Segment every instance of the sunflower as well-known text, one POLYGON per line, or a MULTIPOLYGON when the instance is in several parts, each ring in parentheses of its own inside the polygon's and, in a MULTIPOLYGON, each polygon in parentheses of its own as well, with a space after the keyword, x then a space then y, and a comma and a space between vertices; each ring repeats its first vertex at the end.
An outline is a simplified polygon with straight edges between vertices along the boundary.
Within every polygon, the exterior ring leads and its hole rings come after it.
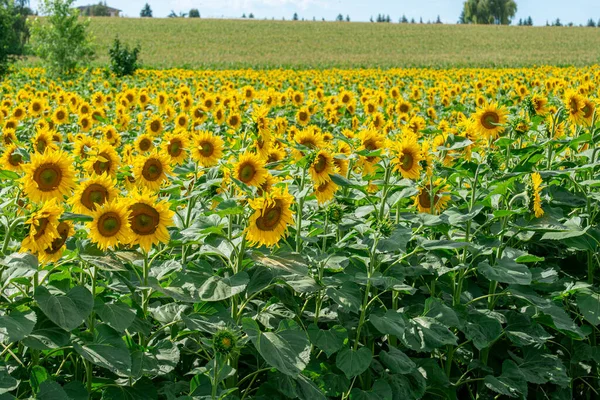
POLYGON ((202 166, 205 167, 210 167, 216 165, 219 161, 223 154, 223 150, 224 142, 221 137, 212 134, 212 133, 205 131, 198 131, 193 137, 193 147, 191 153, 192 159, 202 166))
POLYGON ((322 184, 330 180, 330 175, 334 174, 338 172, 336 167, 334 158, 332 154, 325 150, 320 150, 316 155, 314 160, 309 168, 309 172, 315 184, 318 185, 322 184))
POLYGON ((400 141, 394 141, 391 146, 394 156, 391 161, 394 171, 400 172, 403 178, 408 179, 418 179, 421 173, 422 167, 420 163, 423 159, 421 148, 417 142, 417 137, 411 133, 409 134, 404 134, 400 141))
POLYGON ((33 99, 29 105, 29 113, 34 116, 38 116, 41 115, 45 108, 45 104, 44 100, 40 98, 35 98, 37 99, 33 99))
MULTIPOLYGON (((268 164, 277 163, 281 161, 285 158, 286 154, 285 150, 279 146, 274 146, 269 149, 269 150, 266 157, 266 163, 268 164)), ((281 167, 278 165, 273 167, 273 168, 277 169, 281 167)))
POLYGON ((315 192, 314 193, 316 197, 319 204, 323 204, 333 199, 336 192, 340 187, 330 180, 319 185, 315 185, 314 188, 315 192))
POLYGON ((97 207, 116 198, 118 194, 116 183, 113 178, 112 178, 106 174, 100 175, 92 175, 78 185, 73 196, 68 201, 73 207, 74 212, 82 214, 88 214, 92 211, 95 211, 97 207))
POLYGON ((122 244, 129 244, 133 236, 129 220, 130 216, 130 212, 128 208, 128 203, 120 199, 115 199, 112 201, 104 204, 91 213, 93 221, 86 223, 89 230, 89 239, 93 242, 102 250, 122 244))
POLYGON ((57 151, 48 151, 42 154, 36 154, 32 155, 30 163, 22 165, 25 174, 21 181, 25 194, 34 202, 44 202, 54 198, 62 200, 63 196, 70 194, 75 184, 74 179, 75 173, 72 160, 66 152, 61 150, 57 151))
POLYGON ((268 172, 264 165, 264 161, 257 155, 246 152, 239 157, 238 161, 233 168, 233 178, 238 180, 249 186, 253 186, 257 187, 263 184, 267 178, 268 172))
POLYGON ((306 126, 310 121, 311 116, 308 107, 301 107, 296 114, 296 121, 299 125, 304 126, 306 126))
POLYGON ((121 144, 121 140, 122 140, 121 136, 115 127, 111 125, 109 125, 104 127, 102 131, 104 139, 112 146, 116 148, 117 147, 121 144))
POLYGON ((490 103, 478 110, 473 117, 475 123, 475 127, 481 136, 494 139, 498 137, 498 135, 504 131, 504 125, 507 120, 506 116, 507 112, 504 107, 500 107, 495 103, 490 103))
POLYGON ((531 179, 533 187, 533 208, 536 218, 541 218, 544 214, 541 204, 541 191, 542 179, 540 173, 534 172, 536 173, 531 174, 531 179))
POLYGON ((232 129, 236 130, 241 126, 242 120, 240 115, 236 113, 233 113, 229 115, 227 119, 227 123, 232 129))
POLYGON ((58 235, 47 248, 37 253, 40 263, 45 264, 58 261, 62 256, 65 244, 68 238, 75 233, 73 225, 70 221, 61 221, 56 228, 58 235))
POLYGON ((58 146, 52 141, 52 134, 46 129, 38 130, 32 140, 33 147, 35 152, 40 154, 47 150, 58 150, 58 146))
POLYGON ((135 148, 141 153, 145 153, 151 151, 154 147, 153 139, 151 135, 147 134, 140 134, 136 139, 135 144, 135 148))
POLYGON ((220 125, 221 124, 225 121, 226 116, 225 114, 225 110, 223 107, 219 107, 214 111, 213 116, 213 117, 216 123, 220 125))
POLYGON ((92 149, 98 146, 98 144, 95 139, 87 136, 81 136, 74 141, 73 147, 73 153, 77 156, 82 160, 86 159, 90 153, 92 149))
POLYGON ((169 203, 163 200, 159 201, 157 196, 146 190, 130 192, 128 205, 129 217, 129 222, 132 232, 132 237, 131 244, 138 244, 144 251, 149 252, 153 244, 164 243, 169 243, 170 237, 167 228, 173 225, 173 217, 174 213, 169 208, 169 203))
POLYGON ((83 132, 89 132, 93 124, 91 116, 87 115, 84 115, 79 118, 78 125, 80 126, 80 130, 83 132))
POLYGON ((582 110, 583 111, 582 120, 586 122, 589 126, 592 122, 595 109, 595 103, 587 98, 583 100, 584 106, 582 110))
POLYGON ((0 158, 0 169, 14 172, 18 173, 22 172, 23 163, 24 161, 21 153, 25 150, 19 151, 18 147, 13 144, 9 144, 5 149, 0 158))
POLYGON ((548 112, 548 108, 547 106, 548 102, 547 98, 544 97, 538 94, 534 94, 531 98, 531 101, 532 107, 536 115, 545 116, 548 112))
POLYGON ((162 151, 170 156, 171 162, 174 164, 181 164, 185 162, 187 158, 187 150, 189 145, 189 141, 184 131, 179 130, 173 133, 168 133, 164 135, 161 147, 162 151))
POLYGON ((57 125, 68 123, 69 115, 68 111, 65 107, 61 106, 55 109, 52 115, 52 119, 53 123, 57 125))
POLYGON ((162 120, 159 116, 155 116, 146 122, 146 131, 149 135, 156 136, 160 135, 162 133, 163 129, 163 124, 162 120))
POLYGON ((269 247, 276 245, 281 238, 285 236, 289 225, 293 223, 293 212, 290 210, 294 200, 293 196, 289 194, 287 188, 279 187, 262 197, 250 200, 248 202, 254 212, 249 219, 246 231, 246 238, 251 246, 259 246, 263 245, 269 247))
POLYGON ((14 108, 12 113, 12 117, 18 121, 19 121, 25 118, 26 114, 26 109, 22 106, 18 106, 14 108))
POLYGON ((28 251, 35 254, 48 248, 56 238, 60 237, 57 228, 61 214, 63 213, 63 209, 54 198, 43 204, 41 208, 33 213, 26 222, 29 226, 29 233, 23 240, 21 246, 21 251, 28 251))
POLYGON ((90 173, 94 173, 98 175, 101 175, 105 173, 112 177, 116 177, 117 170, 120 163, 120 158, 116 150, 110 144, 102 143, 97 146, 94 153, 89 154, 84 165, 85 169, 90 173))
POLYGON ((17 139, 16 134, 14 129, 4 129, 2 133, 2 143, 6 146, 17 142, 17 139))
POLYGON ((442 179, 438 179, 433 185, 428 184, 419 188, 419 192, 415 197, 414 203, 420 213, 431 213, 432 205, 432 199, 433 201, 434 209, 436 214, 439 214, 442 210, 446 208, 447 204, 450 200, 450 196, 446 193, 449 191, 449 187, 442 179), (433 199, 432 196, 432 191, 433 193, 433 199))
POLYGON ((153 191, 158 191, 164 181, 168 180, 167 175, 171 174, 171 169, 168 156, 158 151, 156 151, 146 156, 138 156, 133 164, 133 173, 138 184, 153 191))
POLYGON ((565 108, 568 113, 568 118, 573 124, 577 124, 582 121, 584 114, 584 109, 585 105, 583 97, 579 94, 573 90, 568 90, 565 94, 565 98, 564 102, 565 104, 565 108))
POLYGON ((189 122, 189 118, 186 114, 182 113, 180 113, 175 119, 175 127, 177 128, 184 129, 184 130, 188 128, 189 122))

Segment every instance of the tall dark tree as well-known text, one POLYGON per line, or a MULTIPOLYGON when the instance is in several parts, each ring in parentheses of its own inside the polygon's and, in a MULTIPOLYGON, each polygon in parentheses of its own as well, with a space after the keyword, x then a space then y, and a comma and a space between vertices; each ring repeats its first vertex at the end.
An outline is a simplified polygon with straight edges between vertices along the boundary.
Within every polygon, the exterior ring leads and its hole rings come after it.
POLYGON ((336 21, 341 22, 345 21, 344 20, 344 18, 342 14, 341 13, 337 15, 336 20, 336 21))
POLYGON ((189 11, 188 16, 190 18, 200 18, 200 13, 198 9, 194 8, 189 11))
POLYGON ((140 17, 146 17, 150 18, 153 17, 152 9, 148 3, 146 3, 140 13, 140 17))
POLYGON ((346 22, 350 22, 351 20, 349 15, 347 15, 346 18, 346 22))
POLYGON ((299 14, 295 13, 293 15, 293 21, 298 21, 299 19, 298 15, 299 14))
POLYGON ((508 25, 516 13, 517 7, 515 0, 466 0, 464 3, 463 10, 460 19, 462 23, 491 24, 508 25))
POLYGON ((587 27, 596 27, 596 23, 595 20, 590 18, 587 23, 587 27))
POLYGON ((533 21, 531 16, 529 16, 526 21, 526 25, 529 26, 533 26, 533 21))

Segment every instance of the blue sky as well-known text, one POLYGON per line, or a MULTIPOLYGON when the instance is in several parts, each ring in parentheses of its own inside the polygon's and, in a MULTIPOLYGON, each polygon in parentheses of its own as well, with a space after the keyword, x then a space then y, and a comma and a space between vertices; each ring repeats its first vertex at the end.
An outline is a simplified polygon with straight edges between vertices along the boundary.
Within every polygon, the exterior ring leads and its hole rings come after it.
MULTIPOLYGON (((253 13, 256 18, 283 18, 290 19, 296 11, 301 18, 310 19, 314 18, 332 20, 340 13, 350 16, 353 21, 366 21, 380 13, 391 16, 392 20, 397 21, 404 13, 409 19, 414 18, 418 21, 421 16, 424 21, 436 19, 439 14, 444 23, 456 23, 462 8, 463 0, 262 0, 107 0, 108 5, 122 10, 125 16, 138 17, 140 10, 146 2, 150 4, 155 17, 166 17, 171 10, 187 12, 191 8, 199 8, 202 17, 213 18, 223 18, 239 17, 244 13, 253 13)), ((559 17, 562 22, 572 22, 576 24, 585 24, 590 17, 596 21, 600 20, 600 0, 517 0, 518 10, 515 20, 532 16, 535 25, 545 25, 546 21, 552 21, 559 17)), ((76 0, 75 5, 95 4, 99 0, 76 0)), ((32 8, 36 8, 39 0, 31 0, 32 8)))

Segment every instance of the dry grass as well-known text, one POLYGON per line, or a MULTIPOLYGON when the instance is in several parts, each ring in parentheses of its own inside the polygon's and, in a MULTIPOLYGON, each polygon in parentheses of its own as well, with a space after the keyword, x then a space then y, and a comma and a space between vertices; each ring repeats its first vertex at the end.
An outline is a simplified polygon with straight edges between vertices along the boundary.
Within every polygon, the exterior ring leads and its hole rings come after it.
POLYGON ((99 46, 97 64, 107 63, 107 50, 113 38, 117 35, 126 42, 142 44, 142 62, 149 67, 265 68, 284 67, 302 68, 351 67, 515 67, 545 64, 582 66, 600 62, 600 29, 576 27, 529 27, 352 23, 242 20, 94 18, 91 25, 99 46))

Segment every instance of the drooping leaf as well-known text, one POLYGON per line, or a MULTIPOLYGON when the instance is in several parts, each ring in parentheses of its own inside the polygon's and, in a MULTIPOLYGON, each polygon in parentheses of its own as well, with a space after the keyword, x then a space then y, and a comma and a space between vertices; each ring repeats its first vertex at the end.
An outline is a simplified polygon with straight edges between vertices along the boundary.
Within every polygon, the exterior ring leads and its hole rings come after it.
POLYGON ((600 325, 600 294, 589 291, 580 291, 577 295, 577 304, 582 314, 587 321, 596 326, 600 325))
POLYGON ((117 302, 111 303, 105 303, 97 310, 98 314, 103 321, 119 332, 125 331, 133 322, 136 315, 128 306, 121 302, 117 302))
POLYGON ((478 266, 478 270, 489 280, 508 284, 529 285, 531 284, 532 275, 527 266, 523 264, 519 264, 509 258, 505 257, 497 261, 497 265, 491 266, 487 261, 481 262, 478 266))
POLYGON ((408 347, 416 351, 423 352, 430 352, 434 349, 442 347, 446 345, 457 345, 457 338, 449 329, 432 318, 424 317, 418 317, 410 320, 404 331, 402 338, 403 343, 408 347))
POLYGON ((30 311, 26 313, 15 311, 8 315, 0 316, 0 341, 9 343, 19 341, 21 340, 31 333, 36 323, 37 319, 36 315, 34 311, 30 311))
POLYGON ((47 381, 42 382, 39 388, 39 391, 36 398, 40 400, 71 400, 67 394, 61 386, 56 382, 49 380, 45 380, 47 381))
POLYGON ((336 366, 345 374, 348 379, 361 374, 368 369, 373 357, 371 350, 365 347, 363 347, 357 350, 350 348, 343 349, 336 355, 336 366))
POLYGON ((307 330, 311 343, 324 352, 329 357, 338 351, 344 346, 344 342, 348 339, 348 334, 346 329, 339 325, 335 325, 331 329, 327 330, 320 329, 317 325, 311 324, 307 330))
POLYGON ((342 307, 350 311, 355 313, 359 313, 362 303, 360 287, 356 283, 348 281, 348 282, 343 283, 339 289, 333 288, 328 288, 326 292, 331 299, 342 307))
POLYGON ((105 324, 96 325, 94 340, 90 342, 75 342, 73 346, 76 351, 86 359, 97 366, 108 369, 116 374, 127 376, 131 376, 131 356, 128 348, 126 344, 119 333, 109 326, 105 324))
POLYGON ((516 364, 510 360, 505 360, 502 366, 502 373, 499 377, 495 377, 492 375, 487 375, 484 379, 485 386, 499 394, 515 398, 522 396, 526 398, 528 390, 527 383, 525 377, 516 364))
POLYGON ((65 295, 53 295, 44 287, 40 285, 35 292, 34 297, 40 308, 49 319, 59 326, 67 331, 71 331, 81 325, 91 312, 94 304, 92 295, 86 287, 78 286, 74 287, 65 295))
POLYGON ((390 335, 394 335, 400 337, 404 334, 406 323, 404 317, 399 313, 393 310, 387 310, 384 316, 379 316, 373 313, 370 317, 369 320, 375 327, 378 331, 384 334, 390 335))
POLYGON ((473 341, 473 343, 477 349, 481 350, 486 348, 493 344, 502 334, 502 324, 495 318, 486 314, 485 312, 475 312, 473 313, 469 313, 467 322, 464 330, 466 338, 473 341))
POLYGON ((379 356, 382 363, 389 369, 391 373, 398 374, 407 374, 411 373, 416 369, 416 365, 408 356, 398 349, 390 347, 388 351, 384 351, 380 352, 379 356))
POLYGON ((416 370, 409 374, 403 375, 398 374, 388 375, 385 379, 390 386, 393 394, 392 400, 415 400, 420 399, 424 396, 426 389, 426 381, 419 371, 416 370))
POLYGON ((210 277, 199 289, 199 296, 202 301, 221 301, 229 298, 244 291, 249 281, 249 275, 245 272, 241 272, 231 277, 223 278, 216 276, 210 277))
POLYGON ((267 363, 275 368, 280 372, 295 378, 305 369, 310 357, 310 343, 304 332, 292 324, 284 325, 276 332, 262 332, 256 322, 250 318, 243 318, 242 323, 243 329, 249 337, 259 353, 264 358, 267 363))
POLYGON ((371 390, 367 391, 362 390, 357 388, 353 388, 350 394, 350 399, 355 400, 391 400, 393 396, 392 388, 386 381, 380 379, 375 382, 371 390))

